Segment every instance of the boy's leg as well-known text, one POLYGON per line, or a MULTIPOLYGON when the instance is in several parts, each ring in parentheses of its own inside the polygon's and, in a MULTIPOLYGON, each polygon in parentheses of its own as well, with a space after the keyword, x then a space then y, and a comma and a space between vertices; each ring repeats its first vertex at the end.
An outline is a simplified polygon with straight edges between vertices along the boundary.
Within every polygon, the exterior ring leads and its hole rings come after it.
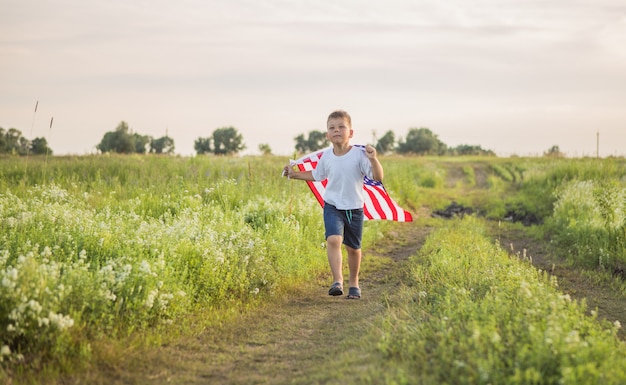
POLYGON ((343 286, 342 263, 342 255, 341 248, 343 237, 338 235, 332 235, 327 238, 327 254, 329 263, 333 277, 333 282, 340 282, 343 286))
POLYGON ((324 204, 324 215, 325 235, 327 247, 327 256, 333 278, 333 282, 340 282, 343 288, 342 260, 342 251, 341 249, 343 241, 344 225, 344 221, 342 213, 333 206, 329 204, 324 204))
POLYGON ((362 256, 361 246, 364 220, 364 213, 362 209, 360 210, 349 210, 349 219, 344 236, 344 243, 347 249, 349 270, 350 274, 349 279, 349 287, 359 288, 359 275, 362 256))
POLYGON ((346 246, 348 256, 349 274, 349 287, 354 287, 359 288, 359 275, 361 260, 362 252, 361 254, 361 249, 356 249, 346 246))

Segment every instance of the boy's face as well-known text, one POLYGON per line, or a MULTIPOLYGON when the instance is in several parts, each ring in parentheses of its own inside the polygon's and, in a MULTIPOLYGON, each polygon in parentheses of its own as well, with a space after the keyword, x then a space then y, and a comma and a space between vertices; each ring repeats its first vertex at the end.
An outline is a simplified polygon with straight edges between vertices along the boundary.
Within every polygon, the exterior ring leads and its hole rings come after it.
POLYGON ((345 144, 349 143, 349 139, 353 137, 353 130, 345 119, 341 118, 333 118, 328 120, 327 127, 327 139, 333 144, 345 144))

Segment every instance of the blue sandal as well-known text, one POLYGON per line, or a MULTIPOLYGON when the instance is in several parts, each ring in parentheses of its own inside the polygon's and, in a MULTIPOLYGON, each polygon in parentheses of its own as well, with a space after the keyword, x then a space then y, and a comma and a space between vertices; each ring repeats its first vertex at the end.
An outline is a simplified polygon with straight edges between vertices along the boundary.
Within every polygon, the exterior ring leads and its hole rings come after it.
POLYGON ((329 290, 328 294, 332 296, 338 296, 343 295, 343 287, 341 282, 334 282, 329 290))
POLYGON ((347 298, 348 299, 360 299, 361 297, 361 292, 360 288, 356 287, 351 287, 349 288, 349 292, 347 298))

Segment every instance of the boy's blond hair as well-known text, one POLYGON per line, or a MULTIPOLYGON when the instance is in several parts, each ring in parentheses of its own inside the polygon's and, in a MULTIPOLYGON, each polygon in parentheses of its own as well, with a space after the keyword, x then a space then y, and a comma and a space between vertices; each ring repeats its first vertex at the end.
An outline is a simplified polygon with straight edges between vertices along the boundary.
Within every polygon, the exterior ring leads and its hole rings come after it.
POLYGON ((344 119, 347 123, 350 129, 352 125, 350 116, 346 111, 342 110, 335 110, 328 116, 327 123, 332 119, 344 119))

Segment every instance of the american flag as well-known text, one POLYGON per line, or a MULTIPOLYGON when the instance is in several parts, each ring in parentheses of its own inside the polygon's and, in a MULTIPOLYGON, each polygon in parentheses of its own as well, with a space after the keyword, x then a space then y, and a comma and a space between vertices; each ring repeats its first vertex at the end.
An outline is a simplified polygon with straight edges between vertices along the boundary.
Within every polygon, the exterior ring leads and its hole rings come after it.
MULTIPOLYGON (((394 201, 389 196, 382 182, 376 181, 364 176, 363 186, 365 193, 364 213, 367 220, 390 220, 402 222, 412 222, 412 217, 411 213, 403 209, 394 201)), ((299 159, 294 161, 290 161, 291 165, 296 165, 300 171, 309 171, 315 169, 324 151, 322 150, 304 156, 299 159)), ((306 181, 320 205, 324 206, 323 196, 327 182, 327 180, 322 181, 306 181)), ((360 148, 364 150, 364 146, 356 145, 360 148)))

